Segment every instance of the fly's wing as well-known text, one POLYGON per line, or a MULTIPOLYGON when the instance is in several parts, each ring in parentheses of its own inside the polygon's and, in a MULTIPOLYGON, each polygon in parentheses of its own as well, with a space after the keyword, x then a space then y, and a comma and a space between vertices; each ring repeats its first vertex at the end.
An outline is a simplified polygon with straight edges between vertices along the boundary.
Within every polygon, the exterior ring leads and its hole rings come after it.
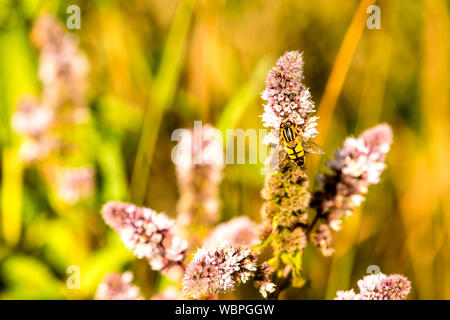
POLYGON ((316 154, 325 154, 324 150, 318 145, 315 143, 309 140, 302 140, 302 145, 305 151, 309 153, 316 154))

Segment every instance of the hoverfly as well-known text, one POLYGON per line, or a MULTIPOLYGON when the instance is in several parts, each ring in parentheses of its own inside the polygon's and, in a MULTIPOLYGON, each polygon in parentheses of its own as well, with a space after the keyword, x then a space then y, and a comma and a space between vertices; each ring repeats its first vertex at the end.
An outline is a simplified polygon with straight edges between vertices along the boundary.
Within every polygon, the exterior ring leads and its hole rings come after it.
MULTIPOLYGON (((313 142, 303 138, 301 134, 299 134, 296 122, 292 120, 288 119, 284 119, 281 124, 279 129, 279 133, 280 137, 283 142, 284 146, 284 150, 287 156, 295 163, 300 166, 304 166, 305 153, 320 154, 324 154, 323 149, 318 145, 313 142)), ((282 161, 285 159, 283 157, 282 161)))

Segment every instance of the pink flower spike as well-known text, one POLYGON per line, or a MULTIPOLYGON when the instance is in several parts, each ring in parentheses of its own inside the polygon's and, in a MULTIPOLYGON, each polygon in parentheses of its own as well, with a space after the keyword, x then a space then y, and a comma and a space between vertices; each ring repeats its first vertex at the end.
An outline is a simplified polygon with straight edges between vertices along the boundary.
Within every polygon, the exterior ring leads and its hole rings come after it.
POLYGON ((116 273, 112 273, 107 275, 99 285, 95 297, 96 300, 141 300, 143 299, 140 293, 139 288, 131 284, 131 282, 133 279, 133 274, 129 271, 122 274, 116 273))
POLYGON ((138 258, 144 258, 148 259, 153 270, 165 270, 172 266, 181 265, 186 253, 188 243, 177 236, 173 220, 169 219, 164 213, 156 213, 153 209, 139 207, 132 204, 112 201, 110 201, 102 207, 102 214, 107 224, 111 226, 121 237, 127 248, 131 250, 138 258))
POLYGON ((237 284, 246 282, 257 271, 256 258, 256 254, 250 249, 243 247, 237 247, 227 244, 217 244, 214 246, 209 246, 198 249, 191 263, 187 266, 183 282, 183 292, 186 297, 198 298, 209 293, 221 293, 235 288, 237 284))

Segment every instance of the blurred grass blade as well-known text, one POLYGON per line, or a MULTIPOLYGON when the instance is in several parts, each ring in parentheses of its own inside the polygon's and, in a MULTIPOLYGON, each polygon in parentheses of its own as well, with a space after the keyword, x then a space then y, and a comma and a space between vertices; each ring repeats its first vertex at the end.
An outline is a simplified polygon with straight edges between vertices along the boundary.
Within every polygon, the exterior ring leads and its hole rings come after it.
MULTIPOLYGON (((449 2, 442 0, 422 0, 424 24, 422 40, 422 54, 421 95, 422 127, 428 137, 424 152, 428 170, 428 174, 431 178, 432 183, 426 184, 421 182, 421 189, 426 188, 431 193, 432 197, 426 200, 434 210, 428 212, 426 217, 428 221, 430 231, 436 228, 431 222, 442 218, 444 223, 442 227, 448 236, 450 229, 450 203, 448 192, 450 185, 450 179, 448 173, 448 167, 450 160, 450 155, 448 151, 450 148, 448 131, 450 126, 449 117, 449 72, 450 68, 449 63, 450 52, 449 41, 449 2)), ((449 299, 450 295, 450 266, 448 250, 448 246, 441 249, 441 253, 436 253, 435 261, 425 259, 421 249, 416 245, 409 245, 410 253, 414 258, 413 265, 417 285, 420 290, 420 298, 449 299), (439 264, 443 264, 442 269, 446 272, 441 276, 444 281, 438 285, 434 274, 427 271, 439 264)), ((431 243, 427 251, 431 252, 439 250, 438 243, 431 243)), ((407 234, 414 235, 416 230, 409 229, 407 234)), ((412 225, 415 229, 418 226, 412 225)))
POLYGON ((390 66, 392 47, 392 41, 389 37, 388 32, 379 30, 382 32, 380 32, 373 36, 373 40, 371 44, 373 54, 368 59, 368 63, 362 91, 361 101, 359 105, 358 116, 355 132, 359 133, 370 127, 380 123, 383 109, 383 102, 385 97, 386 81, 390 66), (383 50, 375 50, 383 46, 383 50))
POLYGON ((19 155, 19 151, 17 147, 7 147, 3 149, 2 160, 2 197, 1 201, 2 219, 2 231, 5 242, 12 246, 16 245, 20 238, 21 232, 22 218, 21 214, 22 208, 22 164, 19 155))
MULTIPOLYGON (((359 5, 347 30, 338 53, 329 77, 321 100, 318 108, 319 124, 319 134, 317 138, 317 143, 323 145, 326 139, 331 120, 348 71, 352 60, 363 31, 366 27, 367 12, 366 14, 367 7, 375 3, 377 0, 362 0, 359 5)), ((311 161, 312 172, 315 172, 319 158, 314 158, 312 162, 311 161)))
POLYGON ((259 97, 259 92, 263 90, 264 80, 267 73, 271 66, 271 59, 266 57, 261 59, 256 68, 249 82, 245 85, 236 93, 225 107, 221 114, 216 127, 222 132, 225 138, 226 129, 235 129, 239 121, 245 113, 250 105, 259 97))
POLYGON ((132 254, 124 245, 116 234, 110 233, 109 235, 108 244, 94 254, 90 259, 86 261, 84 265, 80 266, 81 270, 81 291, 80 296, 84 297, 93 295, 98 285, 108 272, 119 272, 124 265, 134 258, 132 254))
POLYGON ((102 197, 104 202, 111 200, 121 200, 123 201, 128 199, 125 166, 121 151, 121 142, 119 139, 111 137, 105 137, 100 147, 100 153, 103 157, 99 157, 99 163, 101 171, 105 181, 105 186, 102 197))
POLYGON ((10 245, 16 245, 20 238, 22 219, 21 215, 22 207, 22 164, 19 155, 19 147, 20 141, 11 133, 10 126, 10 119, 21 95, 27 93, 34 93, 36 90, 36 78, 30 75, 36 74, 31 62, 30 52, 25 31, 21 27, 8 31, 0 35, 0 47, 9 49, 0 51, 0 83, 3 94, 0 100, 3 153, 2 156, 2 178, 1 211, 3 239, 10 245))
MULTIPOLYGON (((366 129, 379 123, 383 108, 384 92, 386 85, 386 78, 389 66, 391 51, 391 41, 386 34, 380 32, 373 39, 371 52, 374 52, 369 59, 364 82, 355 133, 355 135, 359 134, 366 129), (383 46, 385 50, 375 50, 383 46)), ((326 299, 333 299, 340 288, 348 288, 352 287, 351 276, 354 272, 355 258, 358 246, 358 238, 361 228, 361 213, 357 213, 350 222, 345 224, 345 239, 340 239, 338 244, 339 252, 345 251, 340 255, 336 255, 333 260, 330 272, 330 284, 327 289, 326 299)))
POLYGON ((131 196, 136 203, 142 204, 146 193, 148 179, 157 138, 164 111, 173 103, 180 74, 188 32, 192 16, 195 0, 180 0, 163 52, 159 69, 154 81, 154 86, 151 91, 149 104, 147 108, 135 162, 132 175, 131 188, 131 196))
MULTIPOLYGON (((376 0, 362 0, 359 5, 347 30, 327 82, 326 87, 318 108, 319 124, 319 134, 317 140, 318 144, 324 144, 335 108, 346 78, 352 59, 357 47, 364 29, 366 28, 367 10, 368 6, 375 4, 376 0)), ((353 263, 354 253, 352 248, 347 248, 340 259, 337 255, 334 256, 326 293, 326 298, 333 298, 337 289, 348 287, 351 271, 353 268, 353 263), (338 276, 342 270, 346 270, 346 276, 342 277, 338 276)), ((314 158, 311 162, 311 171, 314 177, 316 175, 319 158, 314 158)), ((353 220, 359 226, 359 216, 353 220)), ((355 238, 348 241, 354 244, 355 238)), ((353 236, 356 237, 356 232, 353 236)))

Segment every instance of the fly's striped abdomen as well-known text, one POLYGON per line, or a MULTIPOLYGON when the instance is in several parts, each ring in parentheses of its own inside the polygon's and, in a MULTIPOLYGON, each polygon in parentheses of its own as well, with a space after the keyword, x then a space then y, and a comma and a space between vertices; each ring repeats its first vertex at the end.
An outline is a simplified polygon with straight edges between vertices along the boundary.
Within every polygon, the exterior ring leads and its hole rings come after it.
POLYGON ((294 161, 297 165, 303 166, 304 164, 304 151, 302 146, 301 143, 297 143, 294 145, 290 146, 286 143, 285 142, 286 147, 286 151, 289 158, 294 161))

